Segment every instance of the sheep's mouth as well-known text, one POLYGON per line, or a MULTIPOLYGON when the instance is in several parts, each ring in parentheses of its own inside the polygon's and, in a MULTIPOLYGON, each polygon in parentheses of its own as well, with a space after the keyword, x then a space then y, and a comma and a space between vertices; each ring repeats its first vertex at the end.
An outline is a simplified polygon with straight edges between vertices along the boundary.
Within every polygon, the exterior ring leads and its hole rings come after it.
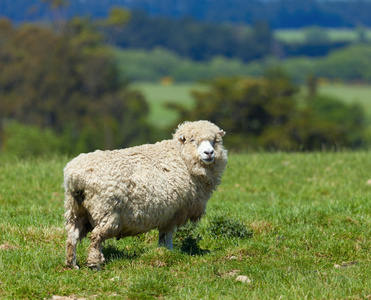
POLYGON ((214 162, 214 157, 209 157, 211 158, 201 158, 204 163, 206 164, 210 164, 214 162))

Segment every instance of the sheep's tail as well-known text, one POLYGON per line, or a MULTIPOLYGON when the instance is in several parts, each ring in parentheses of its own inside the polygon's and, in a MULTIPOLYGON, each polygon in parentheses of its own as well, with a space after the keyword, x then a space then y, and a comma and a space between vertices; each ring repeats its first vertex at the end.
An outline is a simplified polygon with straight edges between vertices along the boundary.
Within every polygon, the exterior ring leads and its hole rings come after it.
POLYGON ((72 175, 69 175, 65 174, 64 187, 66 195, 70 195, 75 201, 78 205, 81 205, 84 201, 86 196, 85 189, 85 185, 83 181, 79 178, 72 175))
POLYGON ((81 205, 85 199, 85 191, 83 190, 76 190, 78 191, 73 191, 71 194, 72 196, 79 205, 81 205))
MULTIPOLYGON (((92 231, 93 226, 89 220, 87 208, 83 204, 85 200, 86 196, 86 185, 83 181, 82 178, 71 172, 66 172, 65 170, 64 177, 65 200, 64 204, 65 210, 64 216, 65 218, 65 227, 68 235, 67 244, 67 252, 70 246, 72 242, 76 243, 78 239, 79 241, 86 236, 88 232, 92 231)), ((70 254, 72 252, 68 252, 70 254)))

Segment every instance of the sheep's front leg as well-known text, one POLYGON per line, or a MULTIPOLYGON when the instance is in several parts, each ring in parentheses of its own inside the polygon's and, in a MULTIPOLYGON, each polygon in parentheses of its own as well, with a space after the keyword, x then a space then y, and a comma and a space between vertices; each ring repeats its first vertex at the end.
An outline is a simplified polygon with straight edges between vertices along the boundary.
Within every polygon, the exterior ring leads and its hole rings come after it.
POLYGON ((172 244, 173 236, 173 230, 167 231, 165 231, 159 230, 159 240, 158 242, 159 246, 163 246, 170 250, 173 250, 173 242, 172 244))

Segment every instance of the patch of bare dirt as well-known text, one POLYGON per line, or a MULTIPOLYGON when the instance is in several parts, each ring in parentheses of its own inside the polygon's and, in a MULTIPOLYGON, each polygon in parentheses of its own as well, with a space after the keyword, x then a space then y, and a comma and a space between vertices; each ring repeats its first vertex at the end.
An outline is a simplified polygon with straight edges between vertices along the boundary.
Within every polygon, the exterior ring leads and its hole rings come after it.
POLYGON ((0 245, 0 250, 14 250, 18 249, 18 247, 10 244, 8 242, 4 242, 6 243, 0 245))

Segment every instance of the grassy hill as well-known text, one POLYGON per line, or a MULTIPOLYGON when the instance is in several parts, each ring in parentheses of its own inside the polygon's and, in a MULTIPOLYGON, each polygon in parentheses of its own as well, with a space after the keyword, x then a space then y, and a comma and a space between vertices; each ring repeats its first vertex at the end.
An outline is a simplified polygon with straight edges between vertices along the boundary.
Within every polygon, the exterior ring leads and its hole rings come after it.
MULTIPOLYGON (((65 240, 63 212, 62 170, 68 159, 61 157, 50 159, 19 160, 0 157, 0 298, 13 299, 50 298, 55 295, 101 299, 111 298, 142 299, 168 298, 173 299, 279 299, 368 299, 371 294, 371 191, 371 167, 370 152, 340 153, 286 154, 280 153, 230 154, 228 167, 224 175, 222 184, 208 204, 207 214, 197 227, 178 234, 175 242, 178 246, 174 252, 156 247, 157 233, 153 231, 138 237, 107 241, 103 249, 108 261, 102 271, 94 272, 85 267, 88 242, 86 238, 78 247, 78 262, 82 268, 78 271, 66 270, 64 266, 64 254, 65 240), (235 281, 239 275, 248 276, 249 282, 235 281), (189 245, 199 252, 189 252, 189 245), (242 232, 253 233, 239 237, 242 232)), ((227 135, 224 144, 228 147, 227 135)))
POLYGON ((371 114, 371 85, 354 85, 324 85, 319 88, 319 92, 324 95, 329 95, 337 98, 342 100, 347 103, 351 103, 356 102, 362 105, 369 117, 371 114))
POLYGON ((166 103, 171 103, 180 104, 188 108, 192 108, 194 101, 191 95, 191 91, 198 88, 202 88, 198 85, 193 83, 186 83, 167 85, 162 85, 158 83, 136 83, 133 87, 140 90, 144 95, 148 102, 150 111, 149 122, 155 126, 160 128, 164 128, 175 123, 178 118, 178 114, 172 110, 166 107, 166 103))

